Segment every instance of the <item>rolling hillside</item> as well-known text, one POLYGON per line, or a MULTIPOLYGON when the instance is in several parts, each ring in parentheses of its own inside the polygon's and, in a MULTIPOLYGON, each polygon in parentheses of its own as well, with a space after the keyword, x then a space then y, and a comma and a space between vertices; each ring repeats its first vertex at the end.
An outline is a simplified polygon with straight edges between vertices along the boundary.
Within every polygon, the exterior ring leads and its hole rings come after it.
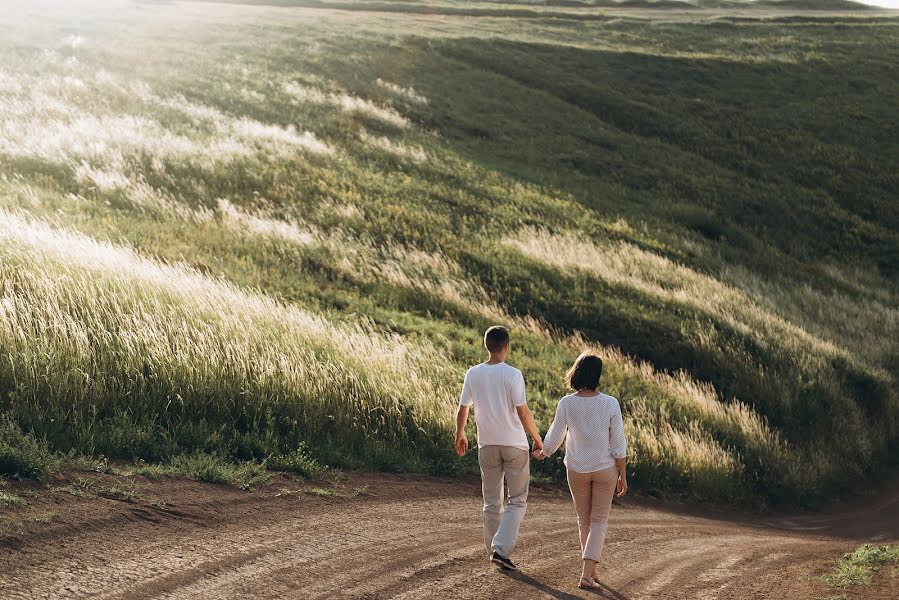
MULTIPOLYGON (((609 359, 603 390, 621 399, 632 449, 633 486, 647 493, 753 504, 813 504, 894 466, 899 396, 899 146, 898 19, 864 13, 805 18, 794 12, 750 18, 684 11, 607 12, 602 9, 439 3, 313 7, 180 2, 125 5, 111 1, 86 10, 46 1, 44 14, 23 7, 3 13, 0 72, 0 471, 39 474, 70 453, 165 462, 196 451, 287 468, 313 460, 341 467, 453 472, 474 467, 451 456, 452 407, 466 365, 480 360, 479 333, 496 321, 513 328, 513 363, 525 372, 532 405, 544 430, 563 391, 561 372, 585 346, 595 346, 609 359)), ((558 461, 539 466, 550 477, 563 473, 558 461)))

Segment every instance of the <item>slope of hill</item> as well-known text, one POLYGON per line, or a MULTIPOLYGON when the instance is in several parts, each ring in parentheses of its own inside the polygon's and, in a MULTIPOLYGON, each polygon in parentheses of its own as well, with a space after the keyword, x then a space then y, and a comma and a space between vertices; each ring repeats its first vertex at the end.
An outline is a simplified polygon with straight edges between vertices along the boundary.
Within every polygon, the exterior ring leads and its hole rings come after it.
MULTIPOLYGON (((897 435, 899 220, 899 116, 896 105, 897 22, 767 23, 587 15, 429 16, 412 3, 409 14, 207 4, 104 6, 80 11, 50 2, 53 21, 12 9, 0 18, 9 35, 0 48, 0 257, 0 411, 8 420, 0 439, 0 467, 25 471, 20 444, 117 457, 162 461, 195 450, 282 464, 299 451, 333 465, 444 472, 473 467, 450 456, 451 407, 464 367, 480 359, 479 333, 497 320, 514 327, 514 362, 527 373, 531 401, 544 428, 563 389, 559 375, 584 346, 595 346, 609 358, 604 390, 622 399, 632 446, 634 483, 645 491, 720 501, 813 503, 889 466, 897 435)), ((539 467, 558 476, 559 462, 539 467)))

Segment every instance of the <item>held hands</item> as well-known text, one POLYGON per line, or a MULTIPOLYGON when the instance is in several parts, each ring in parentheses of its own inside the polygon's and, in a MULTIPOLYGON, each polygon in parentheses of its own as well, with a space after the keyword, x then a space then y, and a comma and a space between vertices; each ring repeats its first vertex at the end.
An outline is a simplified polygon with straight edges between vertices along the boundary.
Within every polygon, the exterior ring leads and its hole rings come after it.
POLYGON ((464 432, 462 432, 456 435, 455 444, 455 450, 458 456, 464 456, 468 449, 468 441, 467 437, 464 432))
POLYGON ((535 460, 543 460, 546 456, 543 451, 543 444, 541 439, 535 439, 533 445, 533 449, 531 455, 535 460))

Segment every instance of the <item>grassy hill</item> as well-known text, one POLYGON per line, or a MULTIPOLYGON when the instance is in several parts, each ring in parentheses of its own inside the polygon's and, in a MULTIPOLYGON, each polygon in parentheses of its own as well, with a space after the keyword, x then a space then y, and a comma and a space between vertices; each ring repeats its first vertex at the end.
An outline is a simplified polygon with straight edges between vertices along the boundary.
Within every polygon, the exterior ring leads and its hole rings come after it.
MULTIPOLYGON (((481 359, 479 333, 495 321, 513 327, 513 363, 525 372, 532 405, 544 430, 564 389, 560 374, 584 347, 597 347, 609 364, 602 386, 624 405, 635 488, 711 501, 813 504, 892 467, 897 433, 899 357, 899 111, 896 106, 897 20, 842 17, 764 21, 650 12, 611 16, 598 9, 483 7, 408 3, 383 11, 188 3, 74 8, 51 2, 53 20, 11 9, 0 18, 9 34, 0 47, 0 414, 0 472, 41 472, 40 458, 59 451, 163 462, 196 451, 285 465, 299 452, 335 466, 449 472, 473 468, 451 456, 452 407, 466 366, 481 359)), ((558 460, 539 466, 549 476, 563 473, 558 460)))

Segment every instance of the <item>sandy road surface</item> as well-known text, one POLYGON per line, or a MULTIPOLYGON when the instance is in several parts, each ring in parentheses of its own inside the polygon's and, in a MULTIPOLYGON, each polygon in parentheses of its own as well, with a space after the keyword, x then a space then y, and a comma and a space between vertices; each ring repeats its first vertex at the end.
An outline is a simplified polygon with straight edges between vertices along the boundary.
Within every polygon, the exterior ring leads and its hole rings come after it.
MULTIPOLYGON (((523 569, 519 575, 503 575, 487 563, 480 532, 480 501, 477 481, 395 476, 352 475, 346 481, 315 486, 280 479, 252 493, 183 480, 128 480, 137 497, 122 501, 102 491, 111 478, 99 475, 86 496, 74 496, 65 480, 35 487, 26 508, 0 509, 0 516, 28 524, 24 533, 0 538, 0 598, 207 599, 264 598, 561 598, 605 597, 617 600, 651 598, 818 598, 835 594, 808 576, 824 573, 834 558, 865 541, 899 540, 899 485, 844 511, 798 517, 738 515, 636 499, 614 507, 602 570, 607 588, 601 595, 574 588, 579 561, 574 513, 568 496, 559 488, 533 489, 516 557, 523 569), (53 514, 50 524, 33 525, 39 514, 53 514)), ((847 593, 847 597, 899 598, 899 578, 883 575, 875 589, 847 593)))

